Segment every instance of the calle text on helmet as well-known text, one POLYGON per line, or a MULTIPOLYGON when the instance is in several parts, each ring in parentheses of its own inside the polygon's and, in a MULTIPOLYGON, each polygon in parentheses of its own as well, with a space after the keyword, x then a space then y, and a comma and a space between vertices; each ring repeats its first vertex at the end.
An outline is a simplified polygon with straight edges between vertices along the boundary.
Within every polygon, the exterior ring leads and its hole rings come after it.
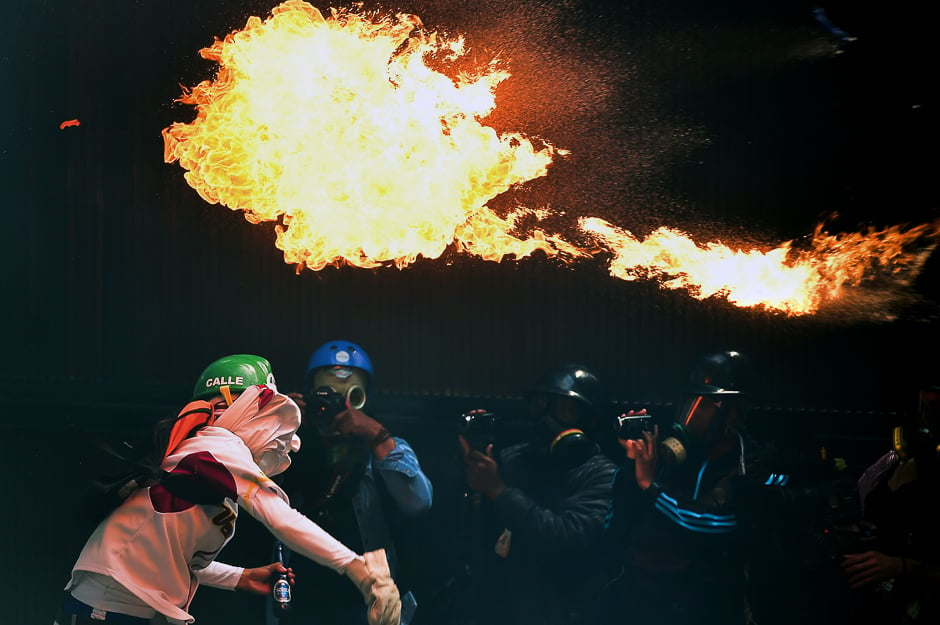
POLYGON ((205 383, 206 388, 212 388, 217 386, 232 385, 244 385, 244 376, 224 376, 222 377, 208 378, 205 383))

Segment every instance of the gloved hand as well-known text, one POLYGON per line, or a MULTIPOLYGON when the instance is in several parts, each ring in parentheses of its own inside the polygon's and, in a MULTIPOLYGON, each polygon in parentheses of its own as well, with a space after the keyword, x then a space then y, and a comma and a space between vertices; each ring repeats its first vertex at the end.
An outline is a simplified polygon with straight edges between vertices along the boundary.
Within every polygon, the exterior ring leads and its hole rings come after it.
POLYGON ((362 594, 368 607, 368 625, 400 625, 401 613, 401 602, 398 589, 391 577, 385 550, 382 549, 365 553, 362 561, 356 560, 349 564, 346 569, 346 574, 353 582, 362 594))

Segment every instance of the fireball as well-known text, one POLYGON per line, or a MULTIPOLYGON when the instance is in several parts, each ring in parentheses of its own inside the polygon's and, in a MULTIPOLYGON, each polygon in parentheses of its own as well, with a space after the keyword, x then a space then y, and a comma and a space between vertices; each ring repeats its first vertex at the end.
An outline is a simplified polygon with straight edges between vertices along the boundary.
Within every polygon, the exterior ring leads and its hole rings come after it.
POLYGON ((203 57, 219 63, 218 76, 185 93, 180 101, 196 106, 198 116, 191 124, 176 123, 163 131, 166 162, 177 161, 186 170, 185 179, 206 201, 240 211, 253 223, 276 222, 276 244, 288 262, 317 271, 328 265, 348 264, 366 268, 389 264, 403 268, 420 257, 438 258, 450 244, 490 260, 511 254, 521 258, 539 249, 547 253, 580 253, 557 237, 536 232, 526 239, 513 236, 514 215, 499 217, 486 202, 515 186, 546 174, 553 157, 566 151, 517 133, 500 134, 479 121, 495 108, 495 87, 510 75, 494 61, 477 75, 447 76, 430 68, 428 61, 451 61, 466 53, 463 38, 447 39, 426 31, 415 15, 380 16, 335 9, 327 16, 302 0, 289 0, 273 9, 270 19, 250 18, 245 28, 200 51, 203 57))

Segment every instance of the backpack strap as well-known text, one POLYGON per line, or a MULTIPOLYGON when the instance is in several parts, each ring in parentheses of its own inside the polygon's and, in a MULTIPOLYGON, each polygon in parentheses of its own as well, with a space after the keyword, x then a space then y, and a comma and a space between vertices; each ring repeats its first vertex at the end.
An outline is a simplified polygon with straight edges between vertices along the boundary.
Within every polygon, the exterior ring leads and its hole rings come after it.
POLYGON ((174 421, 165 450, 162 457, 164 459, 176 450, 183 441, 191 436, 199 429, 207 425, 212 425, 215 420, 214 412, 212 404, 203 400, 198 400, 189 403, 182 409, 174 421))

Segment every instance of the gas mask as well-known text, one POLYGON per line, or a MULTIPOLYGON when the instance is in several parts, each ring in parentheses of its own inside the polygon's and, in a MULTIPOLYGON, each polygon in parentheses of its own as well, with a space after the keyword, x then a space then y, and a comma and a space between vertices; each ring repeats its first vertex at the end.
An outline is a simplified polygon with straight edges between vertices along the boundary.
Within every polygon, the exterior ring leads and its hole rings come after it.
POLYGON ((368 457, 368 450, 364 442, 354 437, 337 432, 333 426, 333 421, 337 415, 348 408, 360 410, 366 405, 366 375, 357 368, 338 366, 318 368, 311 377, 305 398, 307 415, 317 429, 326 462, 331 465, 363 465, 368 457))
POLYGON ((668 425, 664 436, 659 443, 660 457, 668 464, 680 464, 686 461, 690 455, 701 456, 707 454, 712 445, 723 437, 734 422, 737 409, 736 400, 730 396, 719 396, 698 395, 687 398, 681 406, 673 423, 668 425))
MULTIPOLYGON (((308 382, 307 396, 305 399, 309 405, 313 398, 314 402, 316 393, 328 389, 342 397, 349 408, 361 410, 365 405, 367 397, 365 389, 367 384, 364 372, 352 367, 333 366, 316 369, 308 382)), ((334 417, 335 413, 328 416, 334 417)))
POLYGON ((534 393, 529 399, 528 407, 534 431, 533 438, 538 442, 546 446, 551 457, 574 460, 587 458, 593 451, 595 445, 582 428, 584 407, 578 400, 571 397, 541 393, 534 393))
POLYGON ((918 397, 917 424, 913 427, 896 426, 892 432, 894 449, 902 459, 916 458, 923 462, 928 462, 932 464, 940 460, 940 436, 936 433, 940 432, 940 387, 931 387, 920 390, 918 397))

